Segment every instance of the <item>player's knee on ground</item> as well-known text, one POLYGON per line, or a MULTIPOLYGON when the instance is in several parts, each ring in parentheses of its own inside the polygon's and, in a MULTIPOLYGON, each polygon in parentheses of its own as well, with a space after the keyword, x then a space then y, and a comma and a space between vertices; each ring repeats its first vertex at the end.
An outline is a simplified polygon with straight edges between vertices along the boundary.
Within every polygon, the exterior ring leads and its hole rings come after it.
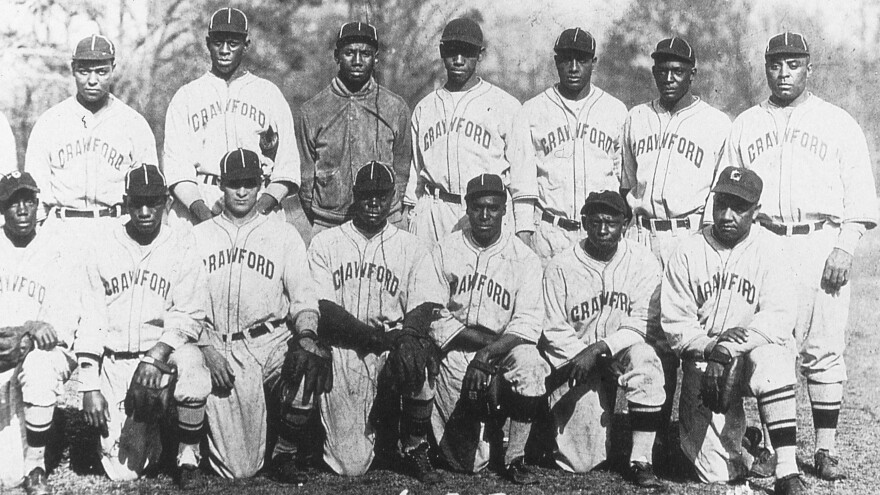
POLYGON ((795 354, 784 346, 773 344, 767 344, 755 348, 745 356, 746 364, 746 373, 749 389, 755 397, 788 386, 792 386, 796 383, 795 374, 795 354))
POLYGON ((503 378, 509 383, 516 394, 528 397, 540 397, 546 393, 545 382, 550 373, 550 367, 546 360, 539 353, 536 346, 531 344, 522 344, 511 349, 501 362, 501 367, 503 371, 503 378))
POLYGON ((621 352, 618 358, 624 366, 624 374, 618 378, 618 384, 623 387, 628 401, 647 406, 662 406, 666 399, 666 393, 664 388, 665 380, 662 362, 657 352, 651 345, 644 343, 638 343, 621 352))
POLYGON ((59 347, 48 350, 34 349, 27 355, 22 363, 19 375, 23 402, 40 406, 54 406, 58 396, 64 393, 64 383, 69 377, 76 364, 75 360, 67 356, 59 347))
POLYGON ((211 392, 212 386, 210 372, 205 363, 203 354, 197 346, 191 344, 187 344, 178 348, 171 354, 169 362, 176 366, 178 374, 174 394, 175 400, 179 402, 196 401, 204 401, 211 392))

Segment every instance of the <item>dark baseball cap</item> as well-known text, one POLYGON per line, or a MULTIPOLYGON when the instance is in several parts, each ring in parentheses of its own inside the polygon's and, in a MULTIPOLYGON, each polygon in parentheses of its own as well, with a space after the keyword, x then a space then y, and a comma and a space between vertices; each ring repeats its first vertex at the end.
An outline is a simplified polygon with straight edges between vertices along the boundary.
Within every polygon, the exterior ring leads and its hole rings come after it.
POLYGON ((341 26, 339 31, 335 47, 340 48, 349 43, 355 43, 362 42, 370 45, 377 49, 379 45, 377 31, 373 25, 361 22, 349 22, 341 26))
POLYGON ((0 202, 4 202, 8 200, 19 190, 30 190, 35 193, 39 193, 39 189, 31 175, 26 172, 14 171, 1 177, 0 180, 0 202))
POLYGON ((776 35, 770 38, 765 53, 765 58, 769 58, 776 55, 785 55, 810 56, 808 44, 802 34, 791 32, 785 32, 776 35))
POLYGON ((388 165, 377 161, 371 161, 364 166, 357 172, 355 182, 353 186, 353 192, 357 193, 378 192, 389 192, 393 190, 395 185, 394 176, 392 171, 388 165))
POLYGON ((253 179, 262 179, 262 169, 259 157, 254 151, 240 148, 229 152, 222 158, 220 163, 221 173, 221 180, 225 181, 253 179))
POLYGON ((651 56, 654 60, 668 58, 678 59, 689 63, 693 65, 696 61, 695 53, 691 45, 684 39, 680 37, 674 37, 661 40, 657 45, 651 56))
POLYGON ((580 212, 581 216, 586 216, 598 206, 603 206, 617 213, 621 214, 626 218, 630 218, 632 214, 631 210, 625 199, 621 196, 619 192, 611 190, 605 190, 601 191, 594 191, 589 193, 580 212))
POLYGON ((441 43, 455 42, 464 43, 478 47, 483 47, 483 34, 479 24, 468 18, 456 18, 449 22, 444 29, 441 38, 441 43))
POLYGON ((467 185, 465 199, 468 200, 488 195, 498 195, 506 197, 506 188, 500 176, 493 174, 481 174, 470 180, 467 185))
POLYGON ((231 33, 247 35, 249 26, 247 16, 240 10, 235 8, 227 7, 215 11, 210 20, 208 28, 208 33, 231 33))
POLYGON ((714 193, 724 193, 733 195, 739 197, 752 204, 757 203, 760 199, 763 187, 763 181, 757 173, 749 169, 730 166, 724 169, 719 176, 718 181, 711 191, 714 193))
POLYGON ((590 33, 580 28, 568 28, 559 35, 554 45, 554 51, 558 53, 559 51, 571 50, 586 53, 592 55, 596 53, 596 41, 590 33))
POLYGON ((94 34, 79 41, 76 46, 71 60, 78 61, 102 61, 109 60, 111 61, 115 59, 115 45, 106 37, 102 35, 94 34))
POLYGON ((141 165, 130 169, 126 174, 125 181, 125 192, 127 196, 149 197, 158 196, 164 196, 168 194, 168 189, 166 180, 164 176, 157 166, 152 164, 141 164, 141 165))

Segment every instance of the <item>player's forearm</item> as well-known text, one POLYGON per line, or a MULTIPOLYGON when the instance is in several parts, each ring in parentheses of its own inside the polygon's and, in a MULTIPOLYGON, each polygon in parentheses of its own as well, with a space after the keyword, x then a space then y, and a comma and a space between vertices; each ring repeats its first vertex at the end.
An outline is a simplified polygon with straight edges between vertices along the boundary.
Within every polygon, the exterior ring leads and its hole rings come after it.
POLYGON ((533 232, 535 228, 534 223, 536 200, 529 198, 514 200, 514 208, 515 230, 517 233, 522 232, 533 232))
POLYGON ((171 192, 177 200, 188 208, 195 202, 203 199, 195 182, 183 181, 171 186, 171 192))
POLYGON ((272 196, 278 204, 290 193, 292 189, 295 189, 295 183, 284 181, 280 181, 278 182, 271 182, 265 189, 264 193, 272 196))
POLYGON ((476 353, 474 359, 482 362, 489 363, 493 362, 497 359, 506 355, 515 347, 519 345, 528 344, 527 340, 515 335, 502 334, 498 339, 487 345, 476 353))
POLYGON ((854 254, 860 240, 866 231, 866 226, 860 222, 844 222, 841 226, 836 245, 836 247, 852 255, 854 254))
POLYGON ((465 326, 457 335, 451 339, 445 349, 464 351, 462 352, 477 352, 482 350, 499 339, 500 335, 482 327, 469 327, 465 326))
POLYGON ((297 334, 304 332, 310 331, 317 334, 319 315, 318 311, 314 310, 302 310, 294 318, 294 326, 297 334))

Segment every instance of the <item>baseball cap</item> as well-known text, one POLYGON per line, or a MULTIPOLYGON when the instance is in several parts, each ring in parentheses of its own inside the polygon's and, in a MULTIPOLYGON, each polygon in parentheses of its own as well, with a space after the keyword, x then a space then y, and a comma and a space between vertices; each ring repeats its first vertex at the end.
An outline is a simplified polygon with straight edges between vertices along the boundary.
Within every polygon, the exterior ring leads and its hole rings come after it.
POLYGON ((607 190, 595 191, 589 193, 580 212, 582 216, 586 215, 596 207, 601 205, 611 209, 613 211, 621 214, 626 218, 630 218, 632 213, 630 208, 625 199, 617 191, 607 190))
POLYGON ((695 53, 690 44, 684 39, 679 36, 660 40, 651 56, 655 61, 659 58, 672 58, 681 60, 695 65, 696 60, 695 53))
POLYGON ((115 60, 115 45, 106 37, 102 35, 94 34, 79 41, 76 46, 71 60, 78 61, 94 61, 115 60))
POLYGON ((506 196, 506 189, 500 176, 493 174, 481 174, 471 179, 467 185, 465 199, 469 200, 487 195, 497 195, 506 196))
POLYGON ((357 172, 353 189, 354 193, 379 192, 388 192, 394 189, 395 182, 393 173, 387 164, 376 161, 370 161, 357 172))
POLYGON ((227 7, 215 11, 210 20, 208 30, 208 34, 223 32, 225 33, 248 34, 248 20, 245 14, 240 10, 235 8, 227 7))
POLYGON ((791 32, 785 32, 776 35, 770 38, 765 53, 765 58, 780 54, 808 56, 810 53, 808 45, 802 34, 791 32))
POLYGON ((479 47, 483 46, 483 34, 479 25, 474 21, 468 18, 456 18, 449 22, 445 27, 441 36, 441 43, 452 42, 457 42, 464 43, 479 47))
POLYGON ((38 193, 39 189, 31 175, 25 172, 14 171, 1 177, 0 180, 0 202, 4 202, 10 199, 17 191, 25 189, 38 193))
POLYGON ((167 182, 164 176, 156 165, 150 164, 141 164, 141 165, 130 169, 126 174, 125 181, 125 191, 127 196, 164 196, 168 194, 167 182))
POLYGON ((711 191, 714 193, 725 193, 737 196, 751 203, 757 203, 761 196, 763 185, 763 181, 757 173, 749 169, 730 166, 726 168, 722 171, 716 184, 711 191))
POLYGON ((220 163, 221 173, 221 180, 226 181, 247 179, 262 178, 262 169, 258 155, 254 151, 240 148, 229 152, 222 158, 220 163))
POLYGON ((364 42, 378 49, 378 37, 376 28, 371 24, 360 22, 349 22, 341 26, 336 43, 336 47, 340 48, 346 44, 357 42, 364 42))
POLYGON ((558 52, 566 50, 572 50, 590 54, 595 54, 596 48, 596 41, 590 33, 580 28, 568 28, 559 35, 554 45, 554 52, 558 52))

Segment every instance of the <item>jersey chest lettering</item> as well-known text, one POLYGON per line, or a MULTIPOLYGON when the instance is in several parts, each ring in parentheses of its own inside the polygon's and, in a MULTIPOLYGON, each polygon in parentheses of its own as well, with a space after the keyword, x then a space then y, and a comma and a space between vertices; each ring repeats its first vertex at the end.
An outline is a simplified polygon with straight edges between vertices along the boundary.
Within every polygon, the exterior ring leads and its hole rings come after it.
POLYGON ((570 322, 576 322, 586 320, 600 312, 604 306, 605 307, 622 311, 628 316, 632 315, 633 302, 630 296, 625 293, 614 291, 608 292, 602 291, 592 298, 576 304, 569 309, 568 314, 570 322))
POLYGON ((764 152, 781 145, 788 144, 800 147, 808 152, 813 154, 824 161, 828 154, 828 144, 823 140, 817 136, 796 128, 786 128, 781 139, 777 131, 768 132, 761 136, 758 136, 753 142, 749 143, 746 149, 749 161, 751 164, 764 152))
POLYGON ((453 297, 469 292, 480 292, 489 297, 489 299, 505 310, 510 310, 512 297, 510 291, 505 288, 497 281, 484 274, 475 272, 458 276, 454 276, 450 284, 450 290, 453 297))
POLYGON ((235 247, 225 249, 209 255, 203 262, 209 274, 229 264, 237 263, 244 265, 270 280, 274 278, 275 268, 275 263, 265 256, 251 250, 235 247))
POLYGON ((697 281, 692 283, 692 288, 696 294, 698 304, 701 305, 706 301, 721 292, 732 292, 741 296, 750 305, 755 303, 757 291, 756 285, 749 280, 735 273, 729 272, 722 273, 717 271, 710 279, 703 282, 697 281))
POLYGON ((544 137, 540 139, 540 144, 545 156, 549 155, 556 147, 565 143, 571 140, 586 142, 600 149, 606 153, 611 154, 616 148, 613 139, 603 131, 584 122, 578 122, 574 134, 571 133, 569 126, 560 126, 550 132, 544 137))
POLYGON ((240 116, 253 121, 261 128, 264 128, 266 123, 266 114, 261 110, 252 104, 236 99, 229 99, 224 103, 220 100, 215 101, 197 111, 192 114, 189 119, 192 130, 196 132, 206 127, 207 124, 216 117, 227 114, 231 114, 235 116, 240 116))
POLYGON ((333 273, 333 281, 334 289, 338 290, 344 286, 348 281, 354 280, 358 281, 363 279, 374 280, 386 291, 392 296, 396 296, 400 283, 399 277, 388 267, 372 263, 348 262, 339 266, 333 273))
POLYGON ((88 136, 63 145, 50 155, 50 160, 53 167, 60 168, 65 168, 75 158, 88 154, 97 157, 119 172, 121 168, 125 155, 114 147, 108 142, 96 137, 88 136))
POLYGON ((46 287, 39 282, 19 274, 0 274, 0 293, 12 294, 17 293, 22 294, 37 301, 40 305, 43 303, 46 292, 46 287))
POLYGON ((114 276, 108 279, 102 279, 105 290, 105 295, 110 296, 117 295, 138 285, 144 287, 157 294, 166 300, 172 284, 160 274, 146 270, 139 269, 131 270, 114 276))
POLYGON ((701 167, 704 156, 704 150, 697 144, 683 136, 673 133, 655 133, 637 140, 633 148, 635 156, 640 156, 644 154, 662 150, 667 150, 679 154, 686 160, 694 164, 697 168, 701 167))
POLYGON ((459 117, 455 117, 448 123, 443 120, 437 121, 433 125, 429 126, 422 136, 423 143, 423 150, 426 151, 433 145, 436 140, 450 133, 455 132, 468 138, 484 148, 489 149, 492 137, 488 130, 475 122, 459 117))

